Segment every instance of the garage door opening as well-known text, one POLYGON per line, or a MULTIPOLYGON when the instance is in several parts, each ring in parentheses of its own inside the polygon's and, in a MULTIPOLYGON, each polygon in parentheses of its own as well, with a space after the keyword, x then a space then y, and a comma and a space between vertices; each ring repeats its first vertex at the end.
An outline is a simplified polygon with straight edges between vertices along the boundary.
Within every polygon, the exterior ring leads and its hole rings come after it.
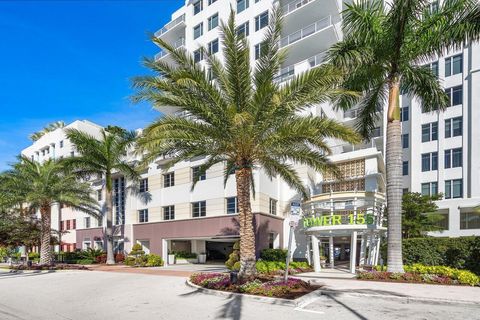
POLYGON ((224 263, 228 258, 228 257, 233 250, 233 248, 234 242, 224 242, 210 241, 206 241, 206 247, 207 261, 210 262, 220 262, 224 263))

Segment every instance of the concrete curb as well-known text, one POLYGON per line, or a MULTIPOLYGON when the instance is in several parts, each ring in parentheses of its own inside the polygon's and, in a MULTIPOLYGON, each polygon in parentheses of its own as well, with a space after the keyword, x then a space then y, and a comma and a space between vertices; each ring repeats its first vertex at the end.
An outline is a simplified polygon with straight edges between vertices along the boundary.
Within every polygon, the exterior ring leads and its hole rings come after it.
POLYGON ((390 295, 383 295, 362 293, 348 292, 332 290, 324 290, 320 289, 321 295, 332 296, 336 296, 359 297, 366 297, 375 299, 390 300, 394 300, 401 301, 407 303, 420 303, 439 304, 462 305, 479 305, 478 301, 459 300, 449 299, 426 298, 424 297, 402 296, 390 295))
POLYGON ((276 305, 280 305, 297 307, 300 306, 305 305, 312 301, 321 295, 318 290, 314 291, 296 299, 292 300, 280 298, 269 297, 265 297, 247 294, 236 293, 210 289, 204 288, 194 284, 190 280, 186 279, 186 285, 197 290, 207 294, 228 298, 239 297, 259 302, 276 305))

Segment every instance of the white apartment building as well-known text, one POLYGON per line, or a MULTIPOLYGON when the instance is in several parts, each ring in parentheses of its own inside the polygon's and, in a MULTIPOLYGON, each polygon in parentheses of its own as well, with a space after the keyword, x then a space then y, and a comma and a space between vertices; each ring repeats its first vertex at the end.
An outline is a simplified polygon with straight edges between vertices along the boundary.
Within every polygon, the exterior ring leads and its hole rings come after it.
MULTIPOLYGON (((65 129, 77 129, 95 136, 100 137, 99 133, 102 127, 87 120, 78 120, 66 126, 47 133, 37 140, 30 146, 22 150, 21 154, 25 156, 41 163, 50 159, 58 159, 75 156, 76 152, 75 148, 66 136, 65 129)), ((74 251, 76 247, 76 230, 80 228, 84 228, 86 223, 89 225, 91 218, 80 212, 72 210, 72 208, 64 207, 60 208, 57 204, 52 207, 52 217, 51 224, 52 230, 60 231, 60 247, 56 246, 56 250, 67 251, 74 251)), ((101 189, 101 186, 96 186, 95 189, 101 189)))

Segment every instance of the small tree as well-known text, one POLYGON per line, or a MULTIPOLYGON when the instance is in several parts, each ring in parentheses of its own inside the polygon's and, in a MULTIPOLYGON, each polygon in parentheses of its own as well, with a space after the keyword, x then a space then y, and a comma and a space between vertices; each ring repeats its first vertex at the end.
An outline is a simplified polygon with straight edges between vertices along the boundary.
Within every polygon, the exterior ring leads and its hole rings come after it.
POLYGON ((228 259, 225 263, 226 267, 231 270, 238 271, 240 268, 240 245, 238 240, 235 244, 234 242, 232 254, 231 252, 228 259))
POLYGON ((403 238, 413 238, 426 236, 427 232, 441 230, 437 223, 443 218, 440 214, 436 214, 438 207, 434 202, 442 199, 442 194, 429 196, 418 193, 407 193, 403 195, 402 212, 402 232, 403 238))

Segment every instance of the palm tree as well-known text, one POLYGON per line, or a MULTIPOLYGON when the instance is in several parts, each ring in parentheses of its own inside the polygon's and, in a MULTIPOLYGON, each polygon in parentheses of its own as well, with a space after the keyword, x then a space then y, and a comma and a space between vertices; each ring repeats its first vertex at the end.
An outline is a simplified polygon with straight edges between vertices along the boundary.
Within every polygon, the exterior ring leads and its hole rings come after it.
POLYGON ((102 130, 100 139, 81 131, 74 129, 66 129, 67 138, 74 144, 79 156, 63 159, 64 165, 73 170, 81 177, 93 175, 97 175, 105 178, 105 183, 106 195, 105 199, 106 213, 106 224, 105 237, 107 256, 107 264, 115 264, 113 248, 113 206, 112 204, 113 174, 122 174, 133 181, 137 179, 138 175, 134 168, 134 165, 126 160, 128 149, 132 146, 135 139, 135 133, 127 131, 121 128, 110 126, 102 130))
POLYGON ((443 110, 449 103, 448 98, 436 77, 429 68, 421 66, 436 56, 442 55, 446 50, 460 47, 467 41, 478 40, 480 31, 480 18, 477 0, 446 0, 440 8, 431 7, 428 0, 396 0, 390 5, 385 5, 383 0, 361 1, 349 3, 343 14, 345 35, 343 41, 336 44, 330 49, 329 58, 334 65, 344 70, 349 76, 344 83, 345 88, 365 92, 359 101, 348 100, 342 101, 338 104, 341 108, 348 109, 357 103, 360 110, 357 129, 365 138, 369 138, 376 122, 381 118, 377 110, 385 109, 387 121, 386 154, 388 221, 388 270, 392 272, 403 272, 401 241, 402 183, 402 158, 399 95, 401 91, 409 96, 420 99, 426 111, 443 110))
POLYGON ((279 176, 292 187, 299 191, 303 197, 307 197, 307 191, 295 169, 296 164, 307 165, 322 172, 336 169, 326 156, 331 152, 324 138, 334 138, 356 143, 358 139, 354 131, 333 120, 300 113, 311 106, 337 98, 352 95, 336 86, 342 80, 342 74, 330 66, 321 66, 297 76, 283 86, 274 81, 287 54, 278 47, 281 31, 281 12, 274 10, 262 46, 261 57, 252 66, 250 56, 250 47, 245 37, 237 33, 233 11, 227 23, 221 22, 221 40, 225 60, 223 64, 216 56, 203 49, 209 72, 194 60, 193 56, 183 49, 176 49, 160 39, 153 38, 153 42, 164 48, 171 56, 175 64, 145 59, 145 65, 155 72, 157 76, 143 76, 134 79, 134 86, 139 91, 133 99, 151 101, 156 107, 173 106, 187 113, 187 117, 166 116, 157 120, 145 129, 138 141, 139 149, 144 155, 144 161, 148 163, 159 157, 172 156, 169 166, 199 156, 206 156, 208 160, 199 168, 201 173, 217 163, 225 163, 225 183, 231 173, 235 173, 239 212, 239 223, 241 268, 238 276, 243 277, 255 274, 255 239, 250 198, 253 187, 252 175, 255 168, 260 167, 270 176, 279 176))
POLYGON ((11 207, 23 208, 23 206, 28 206, 28 212, 40 210, 41 226, 41 240, 40 238, 41 249, 40 264, 52 264, 53 261, 51 243, 51 209, 53 204, 70 206, 74 209, 93 215, 98 215, 97 201, 91 196, 91 190, 88 184, 80 182, 74 175, 65 171, 65 167, 59 162, 53 160, 49 160, 41 164, 21 155, 18 163, 14 164, 11 170, 4 173, 0 182, 0 191, 3 195, 4 205, 11 207))
POLYGON ((39 140, 42 137, 46 134, 50 132, 55 131, 56 129, 65 127, 65 123, 62 121, 58 121, 51 123, 40 131, 34 133, 29 136, 30 140, 35 141, 39 140))

